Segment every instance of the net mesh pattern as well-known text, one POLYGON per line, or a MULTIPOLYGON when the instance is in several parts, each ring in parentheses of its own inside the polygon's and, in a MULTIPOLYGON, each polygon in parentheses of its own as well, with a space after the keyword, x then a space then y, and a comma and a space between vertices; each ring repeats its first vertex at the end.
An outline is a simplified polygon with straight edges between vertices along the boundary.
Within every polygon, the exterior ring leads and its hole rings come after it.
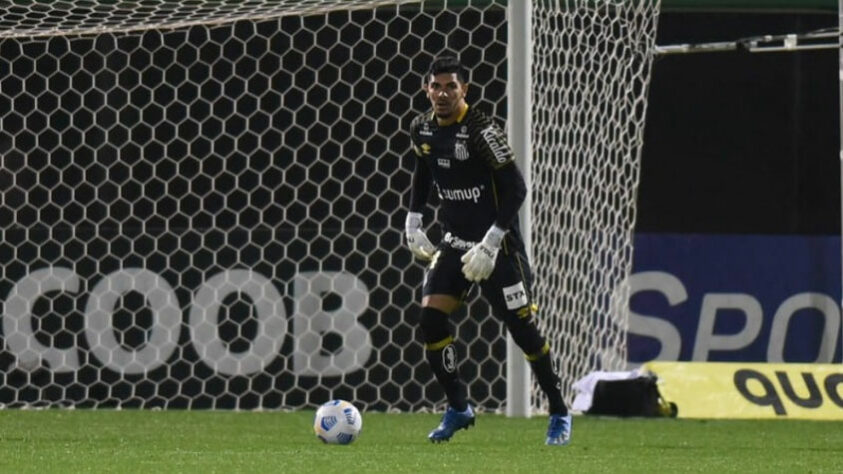
MULTIPOLYGON (((440 410, 445 399, 427 367, 416 330, 422 269, 402 243, 412 156, 407 131, 411 118, 428 107, 419 82, 434 54, 455 51, 472 72, 469 102, 504 123, 506 115, 506 1, 434 1, 76 1, 0 1, 0 293, 3 347, 0 353, 0 403, 6 406, 142 407, 263 409, 314 406, 334 397, 352 400, 366 410, 440 410)), ((534 13, 535 56, 534 251, 542 325, 558 339, 565 374, 574 378, 594 367, 616 366, 624 357, 623 271, 628 271, 629 240, 645 94, 655 10, 641 2, 583 2, 591 6, 536 1, 534 13)), ((453 320, 470 397, 482 410, 501 411, 506 404, 505 347, 501 326, 483 302, 474 298, 453 320)), ((428 229, 434 242, 440 237, 435 226, 428 229)), ((424 222, 436 221, 430 209, 424 222)))
MULTIPOLYGON (((646 105, 659 7, 658 0, 567 0, 561 1, 535 0, 533 13, 534 87, 533 126, 533 249, 537 299, 542 311, 541 326, 550 337, 569 402, 572 395, 570 387, 578 378, 593 370, 625 370, 629 289, 626 280, 631 272, 636 191, 638 187, 646 105)), ((534 406, 542 403, 538 392, 533 390, 534 406)))

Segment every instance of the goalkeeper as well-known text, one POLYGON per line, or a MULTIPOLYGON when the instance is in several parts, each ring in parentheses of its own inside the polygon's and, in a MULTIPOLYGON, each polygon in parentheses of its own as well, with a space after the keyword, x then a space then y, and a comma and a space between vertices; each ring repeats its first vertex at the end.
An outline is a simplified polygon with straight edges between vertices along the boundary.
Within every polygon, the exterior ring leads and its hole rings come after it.
POLYGON ((449 315, 459 308, 473 285, 477 285, 496 317, 501 319, 528 360, 540 386, 548 398, 550 415, 546 445, 565 445, 570 441, 572 420, 562 399, 559 378, 554 369, 549 346, 534 322, 536 308, 531 299, 531 273, 517 222, 517 213, 528 191, 503 131, 485 115, 466 102, 467 72, 456 57, 444 56, 432 61, 423 88, 433 108, 411 122, 410 135, 416 157, 405 227, 407 243, 414 256, 429 263, 424 279, 420 325, 427 361, 446 394, 449 405, 439 425, 427 437, 434 442, 448 441, 455 432, 475 424, 475 414, 458 373, 459 358, 450 328, 449 315), (434 187, 441 203, 438 214, 444 235, 437 248, 428 240, 423 227, 422 212, 434 187))

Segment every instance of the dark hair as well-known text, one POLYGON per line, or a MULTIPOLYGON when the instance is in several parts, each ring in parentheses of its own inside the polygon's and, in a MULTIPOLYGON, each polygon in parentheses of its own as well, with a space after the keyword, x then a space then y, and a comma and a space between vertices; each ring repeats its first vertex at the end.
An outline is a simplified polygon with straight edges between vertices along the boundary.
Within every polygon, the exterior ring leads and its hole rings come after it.
POLYGON ((457 57, 452 55, 444 55, 438 57, 433 60, 428 71, 428 76, 444 73, 457 73, 457 78, 464 82, 468 82, 468 72, 457 57))

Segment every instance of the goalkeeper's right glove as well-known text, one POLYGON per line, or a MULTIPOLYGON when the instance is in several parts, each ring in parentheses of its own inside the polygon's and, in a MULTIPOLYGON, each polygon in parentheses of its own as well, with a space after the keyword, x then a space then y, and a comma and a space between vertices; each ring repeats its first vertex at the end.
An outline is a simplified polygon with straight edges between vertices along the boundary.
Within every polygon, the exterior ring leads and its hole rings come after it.
POLYGON ((422 213, 409 212, 407 215, 405 223, 405 233, 408 246, 412 253, 419 259, 427 261, 431 260, 436 250, 432 243, 430 242, 422 228, 422 213))

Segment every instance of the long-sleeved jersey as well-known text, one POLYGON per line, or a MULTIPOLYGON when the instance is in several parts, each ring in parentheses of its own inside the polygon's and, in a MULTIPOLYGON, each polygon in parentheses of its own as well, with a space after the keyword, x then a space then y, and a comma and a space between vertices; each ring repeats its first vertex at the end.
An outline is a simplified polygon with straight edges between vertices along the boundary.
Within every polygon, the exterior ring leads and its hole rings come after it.
POLYGON ((492 224, 507 230, 510 237, 521 241, 517 220, 517 213, 526 195, 524 180, 514 161, 514 157, 504 133, 489 117, 473 107, 467 107, 453 124, 439 126, 432 110, 418 116, 412 121, 410 129, 412 144, 417 157, 411 193, 410 212, 420 212, 427 202, 433 185, 440 199, 439 219, 445 231, 466 241, 480 241, 492 224))

